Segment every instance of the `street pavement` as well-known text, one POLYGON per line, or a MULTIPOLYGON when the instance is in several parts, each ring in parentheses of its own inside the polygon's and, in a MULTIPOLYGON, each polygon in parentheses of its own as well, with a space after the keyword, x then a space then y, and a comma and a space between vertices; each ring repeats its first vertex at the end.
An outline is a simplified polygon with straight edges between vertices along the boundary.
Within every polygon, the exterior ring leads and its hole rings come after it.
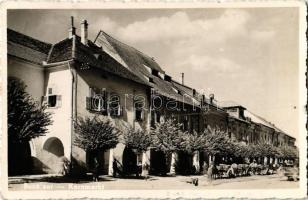
POLYGON ((177 190, 180 189, 230 189, 274 189, 295 188, 299 187, 299 182, 291 181, 287 181, 287 178, 283 176, 275 174, 276 175, 267 175, 263 176, 259 175, 243 177, 239 177, 230 179, 220 179, 209 181, 206 176, 185 176, 165 177, 153 176, 146 180, 134 178, 115 178, 107 176, 101 176, 99 182, 93 182, 90 178, 82 180, 74 180, 56 175, 34 175, 18 177, 9 177, 9 189, 12 190, 103 190, 124 189, 131 190, 164 189, 162 190, 173 189, 177 190), (199 182, 198 186, 193 185, 191 182, 193 178, 198 178, 199 182))

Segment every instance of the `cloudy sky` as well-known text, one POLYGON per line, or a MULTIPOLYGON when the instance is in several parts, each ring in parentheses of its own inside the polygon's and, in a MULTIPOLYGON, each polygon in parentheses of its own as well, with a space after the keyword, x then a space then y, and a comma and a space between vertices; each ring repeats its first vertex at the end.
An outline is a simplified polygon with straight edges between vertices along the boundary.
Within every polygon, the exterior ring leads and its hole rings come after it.
POLYGON ((74 16, 78 34, 80 29, 79 24, 82 19, 87 19, 89 24, 89 37, 93 41, 99 30, 103 30, 121 41, 130 45, 155 58, 162 68, 176 80, 180 80, 181 72, 185 72, 185 84, 203 91, 207 94, 214 93, 217 100, 222 101, 234 101, 242 105, 251 111, 265 118, 293 136, 298 137, 299 131, 298 124, 298 103, 299 99, 298 82, 299 65, 298 56, 298 8, 251 8, 235 9, 209 8, 207 9, 167 9, 101 10, 12 10, 8 12, 8 27, 20 32, 47 42, 54 43, 67 37, 70 23, 70 16, 74 16))

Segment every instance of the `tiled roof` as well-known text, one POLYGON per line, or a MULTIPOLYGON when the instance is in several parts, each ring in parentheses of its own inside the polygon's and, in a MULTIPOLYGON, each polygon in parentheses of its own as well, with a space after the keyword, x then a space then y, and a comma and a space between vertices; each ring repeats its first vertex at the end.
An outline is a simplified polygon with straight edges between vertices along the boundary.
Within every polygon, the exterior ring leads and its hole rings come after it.
POLYGON ((51 44, 43 42, 15 31, 10 29, 7 29, 8 53, 10 55, 21 58, 25 60, 39 64, 46 60, 47 56, 48 53, 51 47, 51 44))
POLYGON ((221 101, 218 103, 220 107, 227 108, 235 107, 239 107, 246 108, 241 105, 233 101, 221 101))
POLYGON ((71 59, 72 59, 72 39, 69 39, 67 38, 53 45, 52 44, 51 50, 49 54, 47 62, 50 63, 52 63, 64 61, 71 59))
POLYGON ((141 80, 146 83, 153 88, 160 94, 169 98, 178 100, 183 101, 188 104, 199 105, 200 101, 200 97, 193 97, 192 93, 192 89, 173 81, 168 82, 163 79, 164 77, 157 76, 152 74, 152 70, 155 70, 164 76, 164 72, 155 60, 134 48, 127 45, 115 39, 104 32, 100 31, 94 43, 99 47, 101 47, 101 50, 107 54, 119 63, 124 68, 128 70, 141 80), (151 79, 153 81, 148 81, 151 79))
POLYGON ((252 121, 256 123, 264 125, 273 129, 277 132, 279 132, 289 136, 289 137, 293 138, 295 138, 289 135, 279 128, 277 127, 272 123, 271 123, 265 119, 247 110, 245 110, 244 113, 245 116, 250 118, 251 120, 252 121))
MULTIPOLYGON (((95 41, 94 42, 97 46, 101 47, 102 46, 104 51, 106 51, 113 52, 115 56, 119 59, 121 59, 125 62, 127 66, 133 70, 139 70, 143 69, 145 65, 160 72, 164 72, 161 68, 152 58, 141 52, 132 47, 125 44, 117 40, 110 36, 106 33, 102 31, 100 31, 95 41)), ((119 61, 119 63, 123 64, 123 62, 119 61)))

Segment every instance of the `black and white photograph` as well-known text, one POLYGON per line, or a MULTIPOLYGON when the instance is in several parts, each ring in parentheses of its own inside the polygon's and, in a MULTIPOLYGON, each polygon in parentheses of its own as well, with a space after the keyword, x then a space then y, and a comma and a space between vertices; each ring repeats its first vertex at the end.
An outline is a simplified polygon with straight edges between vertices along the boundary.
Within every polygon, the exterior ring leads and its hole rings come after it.
POLYGON ((245 197, 292 197, 297 198, 307 196, 306 161, 306 108, 305 65, 306 53, 305 20, 306 12, 304 3, 298 3, 294 6, 278 5, 272 6, 235 6, 165 7, 94 7, 58 7, 46 6, 31 8, 6 8, 3 46, 2 91, 2 156, 1 175, 6 177, 5 193, 26 194, 17 198, 29 198, 36 193, 48 194, 50 198, 113 197, 125 197, 126 193, 138 197, 170 198, 183 197, 239 197, 238 190, 245 197), (65 191, 71 192, 60 196, 65 191))

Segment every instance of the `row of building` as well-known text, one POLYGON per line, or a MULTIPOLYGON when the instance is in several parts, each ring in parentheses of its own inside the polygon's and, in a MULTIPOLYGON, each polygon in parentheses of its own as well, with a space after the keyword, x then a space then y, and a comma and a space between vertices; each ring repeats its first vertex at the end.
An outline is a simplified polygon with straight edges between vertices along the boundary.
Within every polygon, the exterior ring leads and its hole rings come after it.
MULTIPOLYGON (((242 106, 231 102, 218 103, 212 94, 208 97, 192 88, 176 81, 162 69, 155 60, 134 48, 119 41, 104 32, 100 31, 94 41, 88 40, 88 24, 86 20, 81 22, 80 36, 76 35, 76 31, 73 20, 68 32, 68 37, 54 44, 50 44, 28 36, 10 29, 7 30, 8 64, 8 76, 20 78, 27 86, 27 91, 36 101, 48 104, 47 111, 52 113, 53 124, 48 127, 49 132, 44 136, 31 140, 29 146, 29 152, 33 160, 31 168, 33 172, 57 173, 61 167, 60 161, 64 156, 74 164, 72 169, 76 171, 86 170, 89 162, 89 155, 83 150, 74 145, 74 132, 72 120, 78 117, 92 116, 96 115, 102 117, 108 116, 119 129, 125 131, 129 126, 139 129, 149 130, 153 126, 165 118, 172 117, 182 124, 184 129, 190 132, 194 130, 198 132, 203 131, 207 126, 216 127, 225 130, 229 137, 248 144, 255 144, 262 140, 277 146, 287 145, 294 146, 295 139, 264 119, 250 112, 242 106)), ((101 153, 101 157, 103 168, 101 173, 112 173, 112 164, 115 158, 123 170, 131 168, 141 159, 143 163, 148 163, 153 173, 163 169, 162 153, 150 150, 139 158, 130 150, 120 143, 115 148, 101 153)))

